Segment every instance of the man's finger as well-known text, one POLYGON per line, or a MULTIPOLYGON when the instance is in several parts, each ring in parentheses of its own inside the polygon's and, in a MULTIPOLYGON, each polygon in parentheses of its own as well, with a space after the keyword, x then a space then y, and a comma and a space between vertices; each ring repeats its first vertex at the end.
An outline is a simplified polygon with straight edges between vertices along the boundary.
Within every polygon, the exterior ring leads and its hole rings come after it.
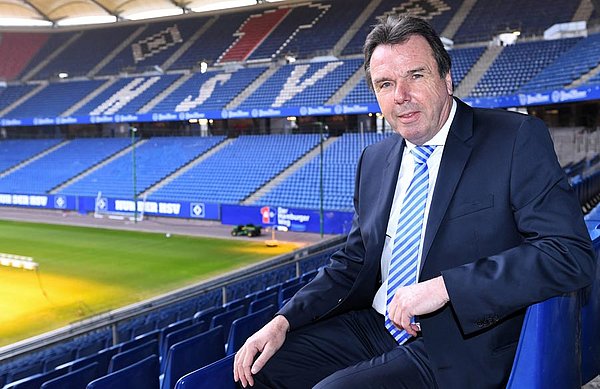
POLYGON ((256 360, 252 366, 251 371, 252 374, 257 374, 264 366, 269 359, 274 355, 277 350, 278 349, 273 347, 269 344, 268 343, 260 355, 256 360))

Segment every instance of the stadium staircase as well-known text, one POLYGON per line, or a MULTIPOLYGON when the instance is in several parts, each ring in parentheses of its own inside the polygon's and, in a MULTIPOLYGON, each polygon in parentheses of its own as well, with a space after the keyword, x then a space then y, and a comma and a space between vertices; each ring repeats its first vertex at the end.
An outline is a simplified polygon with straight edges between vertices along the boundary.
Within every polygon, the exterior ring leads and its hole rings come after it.
MULTIPOLYGON (((316 158, 319 158, 320 152, 320 145, 310 151, 300 159, 279 174, 240 203, 243 205, 248 205, 255 204, 256 202, 284 180, 300 169, 308 163, 316 158)), ((330 137, 323 141, 323 151, 327 150, 331 144, 337 140, 337 138, 330 137)))
POLYGON ((324 103, 327 105, 331 105, 340 104, 347 95, 357 86, 360 81, 364 79, 364 70, 362 66, 361 66, 329 99, 324 103))
POLYGON ((168 70, 177 60, 183 56, 186 52, 199 38, 203 36, 210 27, 218 20, 218 16, 213 16, 206 22, 190 37, 164 62, 160 67, 164 71, 168 70))
MULTIPOLYGON (((94 165, 83 171, 77 175, 55 187, 50 190, 48 194, 54 194, 58 193, 65 188, 77 182, 98 170, 102 168, 113 161, 127 154, 132 150, 133 146, 129 146, 119 151, 108 158, 94 165)), ((147 139, 144 139, 136 141, 135 147, 139 147, 148 141, 147 139)))
POLYGON ((100 94, 115 84, 119 79, 113 76, 114 77, 110 77, 107 81, 98 88, 95 89, 90 93, 83 98, 79 100, 72 106, 66 111, 61 114, 61 116, 70 116, 72 115, 100 94))
POLYGON ((137 112, 141 114, 150 112, 154 107, 162 101, 173 92, 195 75, 194 73, 188 73, 179 78, 174 82, 144 105, 139 111, 137 112))
POLYGON ((272 75, 276 73, 280 68, 274 64, 271 64, 264 72, 237 96, 224 107, 229 110, 232 110, 238 107, 249 97, 258 89, 263 85, 266 80, 270 79, 272 75))
POLYGON ((123 50, 134 42, 134 40, 140 36, 144 31, 148 25, 144 25, 139 27, 131 34, 117 46, 107 55, 94 67, 87 73, 87 77, 91 77, 95 76, 119 54, 123 50))
POLYGON ((180 176, 204 161, 208 158, 212 156, 228 146, 235 140, 233 139, 227 139, 218 144, 214 147, 205 153, 199 156, 195 159, 191 161, 187 164, 183 166, 175 172, 164 179, 160 181, 146 190, 140 194, 140 197, 149 196, 153 193, 175 180, 180 176))
POLYGON ((335 45, 332 50, 333 56, 339 56, 342 52, 348 43, 353 39, 356 34, 367 21, 371 16, 374 11, 380 4, 382 0, 374 0, 369 2, 360 15, 352 24, 344 34, 335 45))
POLYGON ((32 79, 44 68, 53 60, 61 55, 69 46, 80 38, 83 34, 83 32, 77 32, 71 36, 68 40, 55 50, 54 50, 34 67, 30 70, 22 77, 22 81, 28 81, 32 79))
POLYGON ((469 96, 475 87, 483 77, 486 72, 502 52, 504 48, 503 46, 489 46, 486 50, 457 87, 455 92, 456 96, 461 97, 469 96))
POLYGON ((581 0, 581 1, 571 20, 572 22, 583 21, 588 21, 592 15, 594 8, 592 1, 588 0, 581 0))
POLYGON ((0 179, 1 179, 25 167, 41 158, 46 156, 67 145, 70 141, 64 141, 57 144, 45 150, 26 160, 21 162, 14 166, 0 173, 0 179))
POLYGON ((440 35, 445 38, 452 39, 477 1, 478 0, 464 0, 460 6, 460 7, 454 14, 452 18, 448 24, 444 29, 440 35))

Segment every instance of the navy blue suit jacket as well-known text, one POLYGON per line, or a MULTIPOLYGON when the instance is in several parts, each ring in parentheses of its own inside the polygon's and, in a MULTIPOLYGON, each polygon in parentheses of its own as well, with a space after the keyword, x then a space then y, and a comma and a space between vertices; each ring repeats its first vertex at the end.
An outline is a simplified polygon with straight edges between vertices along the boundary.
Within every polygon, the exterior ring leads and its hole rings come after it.
MULTIPOLYGON (((504 386, 510 373, 526 307, 531 304, 564 292, 576 290, 589 284, 594 273, 594 255, 578 202, 556 158, 549 133, 542 121, 530 116, 497 110, 474 109, 457 100, 458 106, 445 146, 433 195, 424 242, 420 282, 443 274, 451 302, 436 312, 416 318, 421 324, 423 340, 441 388, 488 388, 504 386)), ((318 320, 350 310, 369 308, 381 283, 380 262, 392 202, 405 141, 397 135, 365 148, 358 165, 354 198, 355 213, 352 228, 343 249, 332 255, 330 263, 279 312, 289 320, 292 330, 318 320)))

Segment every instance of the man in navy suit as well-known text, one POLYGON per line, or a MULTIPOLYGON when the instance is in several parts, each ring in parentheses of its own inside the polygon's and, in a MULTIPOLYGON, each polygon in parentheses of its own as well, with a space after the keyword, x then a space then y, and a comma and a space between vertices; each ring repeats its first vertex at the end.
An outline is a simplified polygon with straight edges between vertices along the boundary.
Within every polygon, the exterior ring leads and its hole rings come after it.
POLYGON ((473 109, 454 97, 449 57, 435 31, 422 19, 406 16, 381 19, 365 42, 365 69, 368 84, 372 86, 384 116, 397 134, 364 149, 358 165, 354 198, 355 216, 345 246, 334 254, 315 279, 297 293, 266 326, 249 338, 235 357, 234 378, 243 385, 279 388, 466 388, 499 388, 507 384, 527 305, 589 285, 595 270, 594 255, 577 199, 557 161, 549 133, 543 122, 530 116, 497 110, 473 109), (396 228, 415 169, 411 151, 424 145, 433 151, 426 162, 428 188, 418 243, 417 282, 388 289, 388 274, 395 242, 403 236, 396 228), (406 331, 408 342, 398 342, 392 335, 393 329, 406 331), (393 323, 391 330, 385 326, 386 317, 393 323))

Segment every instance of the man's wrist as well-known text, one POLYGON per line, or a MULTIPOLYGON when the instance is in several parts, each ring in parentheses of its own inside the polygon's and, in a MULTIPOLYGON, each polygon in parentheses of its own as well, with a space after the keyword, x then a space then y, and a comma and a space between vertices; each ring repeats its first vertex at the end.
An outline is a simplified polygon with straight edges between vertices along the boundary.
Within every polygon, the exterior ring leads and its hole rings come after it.
POLYGON ((273 323, 275 327, 281 330, 285 333, 289 332, 290 328, 290 324, 288 320, 281 314, 277 314, 273 319, 273 323))

